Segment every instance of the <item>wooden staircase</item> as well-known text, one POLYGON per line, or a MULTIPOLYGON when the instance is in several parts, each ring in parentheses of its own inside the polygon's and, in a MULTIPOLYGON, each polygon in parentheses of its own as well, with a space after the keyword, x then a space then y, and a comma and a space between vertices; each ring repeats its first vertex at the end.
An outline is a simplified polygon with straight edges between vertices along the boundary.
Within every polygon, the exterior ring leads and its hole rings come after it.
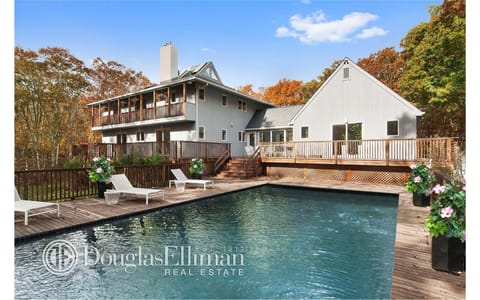
POLYGON ((228 161, 225 165, 223 169, 216 177, 219 178, 239 178, 244 179, 253 177, 258 176, 262 174, 262 165, 260 159, 256 158, 248 157, 235 157, 228 161))

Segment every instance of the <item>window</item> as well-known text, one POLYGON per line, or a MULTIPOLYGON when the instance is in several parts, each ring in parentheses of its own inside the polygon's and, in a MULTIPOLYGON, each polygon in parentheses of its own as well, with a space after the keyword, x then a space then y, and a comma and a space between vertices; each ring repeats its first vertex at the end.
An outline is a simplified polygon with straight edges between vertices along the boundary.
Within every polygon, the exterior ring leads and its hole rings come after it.
POLYGON ((221 137, 222 141, 226 141, 227 139, 227 131, 226 129, 222 129, 221 133, 221 137))
POLYGON ((243 101, 239 100, 238 103, 238 110, 243 111, 247 111, 247 105, 246 101, 243 101))
POLYGON ((145 139, 145 132, 143 131, 137 131, 137 133, 136 140, 139 141, 144 141, 145 139))
POLYGON ((126 144, 127 142, 127 135, 123 133, 119 133, 118 135, 117 133, 117 144, 126 144))
POLYGON ((227 96, 226 95, 222 95, 222 106, 226 107, 227 105, 227 96))
POLYGON ((348 67, 344 67, 343 70, 343 79, 349 79, 349 69, 348 67))
POLYGON ((270 142, 270 135, 271 137, 270 131, 263 131, 259 133, 259 141, 262 142, 270 142))
POLYGON ((238 134, 238 141, 241 142, 245 142, 245 132, 241 131, 239 131, 238 134))
POLYGON ((398 120, 393 120, 395 121, 387 121, 387 135, 397 136, 399 135, 398 126, 398 120))
POLYGON ((308 138, 309 134, 309 127, 305 126, 304 126, 302 127, 301 128, 301 138, 308 138))
POLYGON ((205 139, 205 127, 201 126, 202 127, 198 127, 198 139, 205 139))
POLYGON ((205 91, 202 87, 202 89, 199 89, 198 94, 199 99, 205 101, 205 91))

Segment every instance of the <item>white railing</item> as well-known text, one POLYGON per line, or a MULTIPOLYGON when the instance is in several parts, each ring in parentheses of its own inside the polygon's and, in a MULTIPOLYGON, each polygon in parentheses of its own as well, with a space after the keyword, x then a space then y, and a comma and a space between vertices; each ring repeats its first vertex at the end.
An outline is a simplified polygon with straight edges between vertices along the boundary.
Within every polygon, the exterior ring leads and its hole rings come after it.
POLYGON ((286 142, 264 143, 260 144, 261 158, 273 161, 277 158, 297 160, 333 160, 338 163, 340 161, 383 161, 387 162, 392 161, 410 162, 431 160, 443 164, 450 164, 455 156, 456 150, 456 138, 424 138, 420 139, 387 139, 342 141, 291 142, 286 142))

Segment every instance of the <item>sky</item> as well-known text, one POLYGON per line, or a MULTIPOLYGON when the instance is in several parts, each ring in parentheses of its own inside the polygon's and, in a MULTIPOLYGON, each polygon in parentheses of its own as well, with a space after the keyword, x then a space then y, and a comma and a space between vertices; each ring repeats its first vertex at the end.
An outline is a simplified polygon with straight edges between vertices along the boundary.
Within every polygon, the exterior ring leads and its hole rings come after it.
POLYGON ((208 61, 213 61, 224 84, 234 87, 253 83, 254 88, 271 86, 283 78, 307 81, 314 79, 336 60, 348 57, 355 61, 387 47, 400 47, 400 41, 412 27, 429 20, 428 6, 442 3, 438 0, 383 0, 361 1, 357 0, 225 1, 196 1, 124 0, 116 1, 78 0, 70 1, 48 0, 15 0, 14 17, 15 46, 33 50, 51 46, 65 48, 89 66, 95 57, 116 61, 136 71, 140 71, 155 83, 159 82, 159 49, 166 42, 171 41, 179 51, 179 70, 208 61))

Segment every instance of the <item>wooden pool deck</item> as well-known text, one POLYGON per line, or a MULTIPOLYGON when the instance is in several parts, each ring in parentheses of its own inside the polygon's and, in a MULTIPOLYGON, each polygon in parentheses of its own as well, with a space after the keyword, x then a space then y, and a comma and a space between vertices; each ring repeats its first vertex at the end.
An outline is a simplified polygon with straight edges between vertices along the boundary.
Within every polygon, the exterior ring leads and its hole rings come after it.
POLYGON ((455 275, 431 269, 430 247, 431 239, 424 227, 423 219, 428 215, 429 210, 425 207, 416 207, 412 205, 412 196, 403 187, 395 186, 347 183, 343 182, 303 180, 291 178, 276 179, 272 178, 260 178, 254 181, 236 180, 215 181, 214 188, 205 190, 188 188, 183 192, 178 192, 174 189, 165 188, 165 200, 151 200, 148 206, 140 199, 129 199, 121 200, 117 205, 106 205, 103 200, 91 198, 61 202, 61 215, 59 219, 53 214, 44 214, 29 218, 29 225, 25 226, 23 222, 23 214, 15 214, 15 241, 21 241, 51 233, 78 228, 90 224, 100 223, 106 220, 145 212, 183 203, 202 199, 226 193, 262 185, 266 183, 347 190, 392 193, 399 195, 398 218, 397 224, 393 274, 391 295, 391 299, 465 299, 465 273, 455 275))

